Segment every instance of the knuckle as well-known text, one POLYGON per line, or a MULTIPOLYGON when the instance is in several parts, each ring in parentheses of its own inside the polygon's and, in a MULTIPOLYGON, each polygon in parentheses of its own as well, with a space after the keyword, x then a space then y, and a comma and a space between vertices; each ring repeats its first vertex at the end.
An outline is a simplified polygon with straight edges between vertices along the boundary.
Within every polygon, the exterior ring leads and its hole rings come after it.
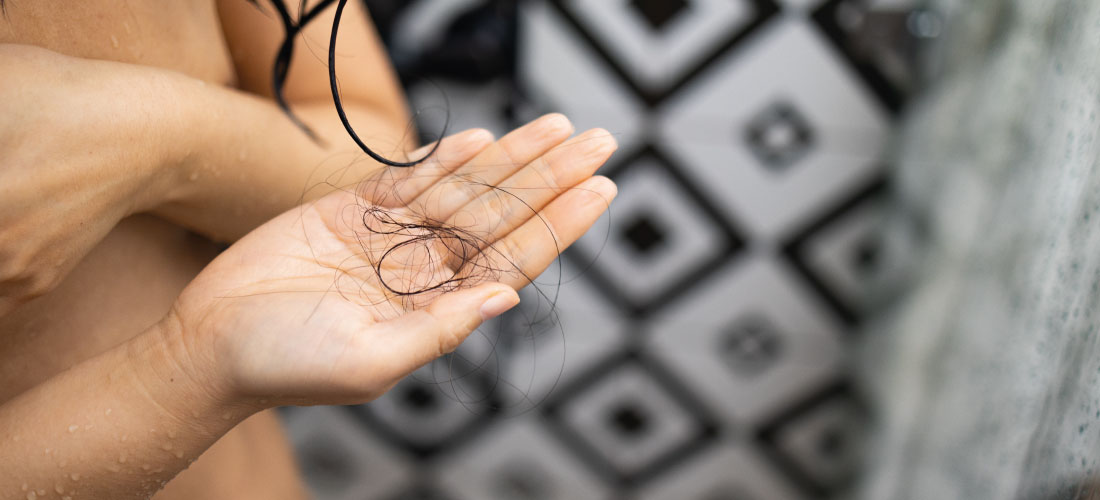
POLYGON ((461 333, 461 327, 454 325, 449 325, 441 322, 443 327, 438 338, 437 357, 453 352, 461 343, 464 336, 461 333))

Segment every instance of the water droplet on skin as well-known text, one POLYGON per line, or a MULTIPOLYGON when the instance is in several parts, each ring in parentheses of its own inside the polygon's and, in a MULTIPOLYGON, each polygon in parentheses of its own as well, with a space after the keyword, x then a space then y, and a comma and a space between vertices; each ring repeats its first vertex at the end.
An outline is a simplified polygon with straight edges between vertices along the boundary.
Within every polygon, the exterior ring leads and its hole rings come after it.
POLYGON ((162 445, 162 449, 168 451, 172 450, 173 447, 171 443, 170 443, 167 442, 162 445))
POLYGON ((112 464, 108 466, 108 470, 109 470, 116 473, 121 471, 121 469, 118 465, 114 464, 112 464))
POLYGON ((175 430, 168 430, 167 434, 170 439, 175 439, 177 436, 177 434, 175 430))
POLYGON ((147 471, 151 469, 151 468, 149 464, 144 464, 140 467, 144 470, 147 471))
POLYGON ((25 498, 28 500, 36 500, 37 498, 37 494, 33 491, 29 492, 28 492, 25 498))
POLYGON ((222 415, 222 419, 225 420, 230 420, 232 416, 231 413, 227 412, 222 415))
POLYGON ((63 494, 65 490, 64 491, 64 487, 60 484, 56 484, 54 490, 59 494, 63 494))
POLYGON ((109 408, 105 410, 105 416, 109 416, 112 412, 112 410, 113 409, 109 408))
POLYGON ((78 473, 72 473, 70 476, 70 478, 74 481, 79 481, 81 477, 82 476, 78 473))
POLYGON ((27 483, 23 483, 22 486, 22 491, 26 491, 28 490, 28 486, 27 483))
POLYGON ((74 433, 79 427, 78 425, 70 425, 68 428, 68 432, 70 433, 74 433))
POLYGON ((120 45, 118 39, 113 35, 110 36, 110 37, 112 45, 113 48, 118 49, 120 45))
POLYGON ((195 181, 197 180, 199 176, 198 172, 192 172, 189 177, 190 182, 191 181, 195 181))
POLYGON ((262 405, 267 403, 267 400, 265 399, 260 399, 258 403, 262 405))
POLYGON ((44 489, 38 489, 36 491, 39 496, 45 496, 46 494, 46 490, 44 489))
POLYGON ((180 450, 175 452, 175 456, 179 459, 182 459, 184 454, 182 450, 180 450))

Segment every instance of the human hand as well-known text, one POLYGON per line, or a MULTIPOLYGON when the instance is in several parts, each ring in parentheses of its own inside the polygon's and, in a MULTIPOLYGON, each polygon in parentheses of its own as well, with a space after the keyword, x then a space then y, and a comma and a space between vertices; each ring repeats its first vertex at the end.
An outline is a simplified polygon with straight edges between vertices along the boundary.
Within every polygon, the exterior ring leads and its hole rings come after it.
POLYGON ((469 131, 444 139, 433 159, 412 169, 390 169, 352 190, 338 192, 279 216, 244 237, 211 263, 182 293, 167 320, 188 358, 180 360, 196 382, 232 401, 250 401, 258 405, 360 403, 375 398, 421 365, 456 348, 481 322, 517 304, 516 290, 529 282, 597 220, 617 191, 611 180, 591 174, 615 151, 615 140, 604 130, 592 130, 566 141, 573 128, 561 115, 548 115, 511 133, 494 143, 486 131, 469 131))

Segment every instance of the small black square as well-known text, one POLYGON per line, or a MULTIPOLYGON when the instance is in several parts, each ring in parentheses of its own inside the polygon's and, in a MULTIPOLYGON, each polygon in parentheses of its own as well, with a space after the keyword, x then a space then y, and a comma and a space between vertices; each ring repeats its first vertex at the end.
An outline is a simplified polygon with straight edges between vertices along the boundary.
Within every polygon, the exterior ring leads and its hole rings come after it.
POLYGON ((764 372, 778 360, 782 353, 782 340, 775 329, 767 322, 761 318, 751 317, 738 323, 720 338, 720 352, 731 369, 738 374, 744 376, 754 376, 764 372))
POLYGON ((630 5, 635 8, 654 30, 661 30, 673 19, 690 6, 686 0, 632 0, 630 5))
POLYGON ((869 235, 858 240, 851 250, 851 264, 858 273, 865 275, 870 274, 877 270, 881 261, 882 251, 881 240, 874 235, 869 235))
POLYGON ((774 170, 781 170, 794 164, 808 153, 814 144, 814 134, 807 119, 791 104, 785 101, 779 101, 770 105, 750 120, 745 131, 745 137, 750 150, 765 165, 774 170))
POLYGON ((311 485, 328 490, 334 490, 342 488, 353 482, 358 472, 355 470, 353 458, 339 442, 333 442, 326 438, 311 440, 299 451, 299 460, 304 475, 310 479, 311 485))
POLYGON ((634 220, 623 226, 621 235, 639 255, 648 255, 661 246, 666 240, 666 233, 662 227, 651 217, 645 214, 634 217, 634 220))
POLYGON ((404 388, 401 400, 403 404, 412 410, 418 412, 427 412, 431 411, 437 407, 439 395, 434 392, 432 388, 426 386, 421 384, 412 384, 408 387, 404 388))
POLYGON ((645 434, 650 425, 649 421, 650 419, 645 410, 635 402, 631 401, 625 401, 613 406, 608 416, 608 423, 620 436, 630 438, 637 438, 645 434))

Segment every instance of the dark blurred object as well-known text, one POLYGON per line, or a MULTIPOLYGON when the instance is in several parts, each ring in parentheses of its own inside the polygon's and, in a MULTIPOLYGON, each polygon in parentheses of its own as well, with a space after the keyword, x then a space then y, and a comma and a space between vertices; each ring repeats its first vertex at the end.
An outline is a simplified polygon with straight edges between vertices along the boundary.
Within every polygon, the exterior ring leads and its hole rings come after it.
POLYGON ((922 50, 930 40, 938 38, 943 31, 944 21, 941 15, 930 9, 921 7, 909 9, 874 9, 865 2, 857 0, 833 0, 825 4, 813 14, 831 39, 849 54, 856 69, 871 83, 890 108, 897 110, 906 96, 911 95, 920 83, 916 69, 921 61, 922 50))
POLYGON ((438 35, 418 42, 428 42, 421 46, 400 43, 400 28, 403 15, 416 8, 418 1, 386 0, 364 0, 383 39, 390 48, 395 67, 403 83, 407 86, 426 78, 442 78, 465 83, 484 83, 499 77, 513 77, 516 68, 517 2, 510 0, 495 0, 476 2, 439 29, 438 35))

